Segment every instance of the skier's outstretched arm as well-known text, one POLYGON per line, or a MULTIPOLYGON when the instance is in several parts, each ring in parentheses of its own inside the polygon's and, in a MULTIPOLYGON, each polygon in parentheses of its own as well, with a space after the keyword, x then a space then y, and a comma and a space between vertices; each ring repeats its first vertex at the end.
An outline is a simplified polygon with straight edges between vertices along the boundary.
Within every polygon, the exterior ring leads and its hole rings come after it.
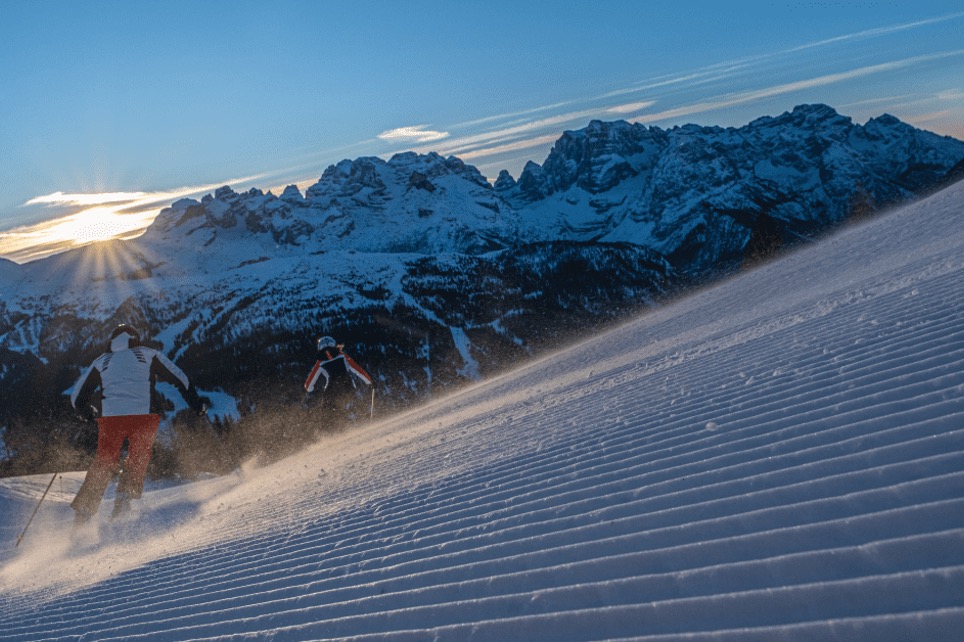
POLYGON ((366 385, 372 385, 372 379, 370 375, 349 356, 345 353, 344 357, 349 370, 362 380, 363 380, 366 385))
POLYGON ((91 397, 96 389, 101 386, 101 378, 99 370, 95 367, 96 362, 86 369, 77 380, 73 387, 70 398, 72 406, 77 410, 86 414, 89 407, 91 397))
POLYGON ((304 389, 307 395, 314 392, 319 377, 323 376, 325 380, 324 386, 322 388, 323 390, 327 388, 329 377, 328 372, 323 368, 320 360, 318 360, 310 372, 304 384, 304 389))
POLYGON ((168 382, 174 386, 193 410, 199 414, 204 414, 210 402, 199 396, 195 387, 189 380, 185 373, 164 355, 160 352, 154 351, 151 367, 152 372, 158 379, 168 382))

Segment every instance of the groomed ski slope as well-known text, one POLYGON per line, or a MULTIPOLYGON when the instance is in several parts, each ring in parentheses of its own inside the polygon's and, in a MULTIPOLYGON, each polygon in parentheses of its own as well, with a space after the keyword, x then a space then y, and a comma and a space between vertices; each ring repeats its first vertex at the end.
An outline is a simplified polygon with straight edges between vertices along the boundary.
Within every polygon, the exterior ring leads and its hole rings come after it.
POLYGON ((68 502, 81 475, 60 477, 19 549, 13 544, 49 477, 0 480, 0 629, 2 640, 493 640, 953 640, 964 626, 964 182, 939 194, 656 311, 626 326, 411 413, 344 433, 276 464, 184 486, 152 487, 136 520, 110 524, 105 501, 98 530, 70 542, 68 502))

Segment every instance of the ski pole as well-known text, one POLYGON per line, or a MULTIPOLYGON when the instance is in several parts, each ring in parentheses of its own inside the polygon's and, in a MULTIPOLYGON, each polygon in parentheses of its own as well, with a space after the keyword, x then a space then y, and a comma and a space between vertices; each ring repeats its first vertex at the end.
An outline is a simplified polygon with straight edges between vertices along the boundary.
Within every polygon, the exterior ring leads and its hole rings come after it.
POLYGON ((373 420, 374 402, 375 392, 374 385, 372 385, 371 396, 370 418, 370 420, 373 420))
POLYGON ((43 494, 35 507, 22 532, 16 541, 15 548, 18 547, 31 523, 39 509, 41 504, 48 493, 58 473, 55 472, 47 486, 43 494))

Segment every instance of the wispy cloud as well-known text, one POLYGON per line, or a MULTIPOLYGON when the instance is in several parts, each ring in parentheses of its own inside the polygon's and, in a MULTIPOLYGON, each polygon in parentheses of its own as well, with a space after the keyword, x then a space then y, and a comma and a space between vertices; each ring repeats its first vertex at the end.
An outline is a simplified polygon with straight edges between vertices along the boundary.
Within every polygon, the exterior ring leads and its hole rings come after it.
POLYGON ((533 114, 556 110, 560 109, 579 102, 573 99, 546 105, 534 107, 523 110, 493 115, 469 121, 459 123, 452 126, 452 129, 465 129, 492 122, 507 121, 533 115, 533 114))
POLYGON ((738 74, 748 72, 777 59, 809 50, 834 46, 860 40, 882 37, 901 32, 959 19, 964 18, 964 12, 958 12, 930 19, 866 30, 811 42, 793 47, 738 59, 720 62, 680 74, 662 76, 643 81, 628 87, 611 91, 600 98, 613 97, 677 85, 693 86, 723 81, 738 74))
POLYGON ((654 105, 656 101, 651 100, 625 104, 607 108, 605 110, 606 113, 615 114, 627 114, 642 111, 654 105))
POLYGON ((123 203, 136 202, 148 195, 144 192, 115 192, 93 193, 66 193, 58 191, 48 195, 40 196, 28 200, 24 205, 50 205, 87 206, 102 205, 114 203, 123 203))
POLYGON ((606 107, 599 107, 563 113, 544 118, 451 139, 442 147, 437 146, 427 147, 414 150, 419 152, 434 151, 444 155, 454 154, 464 158, 471 158, 483 155, 482 150, 489 154, 500 153, 509 150, 531 147, 540 144, 546 136, 545 131, 551 129, 553 138, 558 138, 558 129, 568 124, 580 122, 593 118, 610 117, 614 114, 636 113, 653 105, 655 101, 644 101, 606 107), (523 139, 533 134, 537 136, 532 139, 523 139))
POLYGON ((943 101, 964 101, 964 89, 960 88, 955 88, 938 92, 936 95, 936 99, 943 101))
POLYGON ((788 49, 781 53, 795 53, 804 50, 857 40, 883 36, 949 21, 964 18, 964 12, 957 12, 933 18, 866 30, 817 41, 788 49))
POLYGON ((450 135, 447 132, 428 130, 426 125, 419 125, 415 126, 407 126, 385 131, 377 135, 380 140, 395 142, 404 142, 425 143, 445 139, 450 135))
POLYGON ((558 134, 554 133, 549 135, 532 138, 527 138, 516 142, 486 147, 479 150, 466 152, 459 155, 463 160, 469 160, 513 152, 545 145, 550 145, 558 139, 558 134))

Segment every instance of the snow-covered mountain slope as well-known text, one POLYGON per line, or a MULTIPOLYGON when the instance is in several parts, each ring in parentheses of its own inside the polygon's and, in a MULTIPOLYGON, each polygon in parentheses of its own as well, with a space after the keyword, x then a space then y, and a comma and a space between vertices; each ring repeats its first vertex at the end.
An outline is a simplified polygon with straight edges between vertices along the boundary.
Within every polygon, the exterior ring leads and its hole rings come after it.
POLYGON ((237 242, 257 238, 268 252, 352 250, 369 253, 417 253, 460 252, 474 254, 503 248, 515 239, 515 216, 511 211, 505 214, 492 188, 478 170, 453 157, 446 159, 434 153, 419 155, 411 152, 394 155, 388 162, 374 156, 343 161, 328 168, 317 183, 308 188, 304 196, 292 185, 278 196, 255 189, 239 194, 225 186, 200 202, 186 199, 165 210, 146 233, 144 243, 151 247, 178 246, 190 235, 193 243, 205 246, 211 254, 238 252, 237 242))
POLYGON ((79 477, 60 478, 18 550, 13 544, 49 477, 0 480, 0 626, 4 640, 602 640, 951 640, 964 627, 964 216, 963 183, 669 306, 602 336, 388 421, 358 427, 272 465, 188 485, 150 489, 133 521, 110 524, 105 506, 95 531, 70 541, 68 501, 79 477))

